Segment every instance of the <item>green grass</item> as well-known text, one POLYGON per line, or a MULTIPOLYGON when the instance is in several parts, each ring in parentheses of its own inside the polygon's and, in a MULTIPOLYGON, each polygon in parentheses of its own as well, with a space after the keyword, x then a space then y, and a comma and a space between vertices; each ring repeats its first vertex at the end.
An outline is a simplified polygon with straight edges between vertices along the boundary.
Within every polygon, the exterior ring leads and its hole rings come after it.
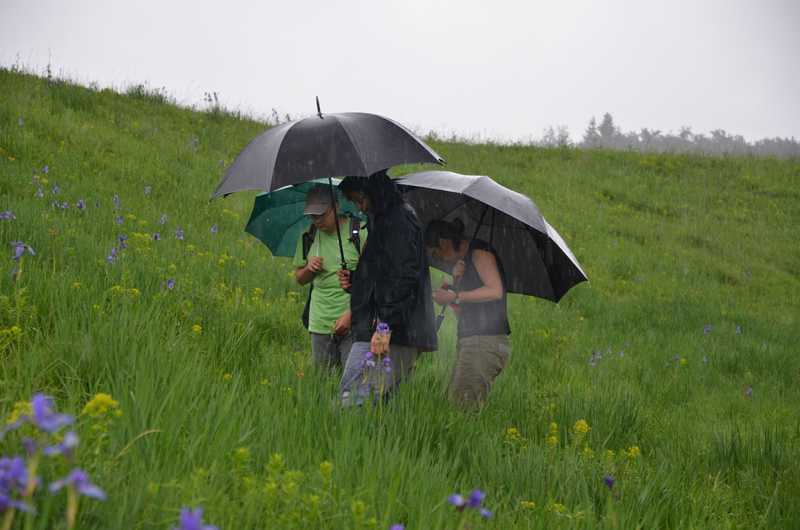
MULTIPOLYGON (((108 502, 82 501, 78 528, 166 529, 175 524, 180 507, 204 505, 207 521, 223 528, 384 528, 401 521, 410 529, 511 528, 800 528, 800 329, 799 162, 786 160, 663 155, 433 142, 455 172, 487 175, 531 197, 572 248, 592 281, 575 287, 558 305, 532 298, 509 297, 513 357, 480 414, 459 413, 443 399, 454 348, 452 319, 443 327, 441 351, 422 357, 414 378, 385 407, 345 412, 333 407, 337 377, 314 372, 300 319, 305 293, 291 278, 289 260, 272 258, 266 248, 242 231, 254 197, 246 192, 213 202, 207 201, 225 166, 265 125, 222 112, 204 113, 174 107, 164 95, 136 89, 123 96, 0 70, 0 211, 10 209, 17 217, 0 225, 0 379, 0 414, 39 391, 54 395, 60 409, 77 413, 96 392, 111 393, 125 414, 104 422, 80 416, 78 461, 108 493, 108 502), (448 494, 483 488, 493 519, 464 521, 446 502, 448 494), (12 282, 11 240, 28 242, 37 254, 24 257, 18 281, 12 282), (129 235, 128 246, 113 265, 105 260, 119 233, 129 235), (585 437, 571 432, 579 418, 592 427, 585 437), (550 422, 557 423, 557 445, 546 443, 550 422), (32 176, 48 179, 40 199, 32 176), (608 472, 617 479, 611 494, 602 481, 608 472), (330 478, 319 469, 324 460, 334 464, 330 478), (642 453, 632 459, 621 452, 635 445, 642 453), (55 198, 71 205, 66 211, 50 206, 55 198), (593 351, 603 355, 594 367, 588 364, 593 351), (186 232, 185 242, 174 238, 178 225, 186 232), (82 212, 73 206, 81 197, 88 205, 82 212), (174 291, 163 286, 168 278, 177 280, 174 291), (114 210, 113 195, 120 195, 121 211, 114 210)), ((36 493, 39 515, 15 518, 15 528, 63 528, 64 497, 36 493)), ((41 473, 46 482, 67 470, 66 464, 50 459, 41 473)), ((19 435, 10 435, 0 442, 1 454, 19 453, 19 435)))

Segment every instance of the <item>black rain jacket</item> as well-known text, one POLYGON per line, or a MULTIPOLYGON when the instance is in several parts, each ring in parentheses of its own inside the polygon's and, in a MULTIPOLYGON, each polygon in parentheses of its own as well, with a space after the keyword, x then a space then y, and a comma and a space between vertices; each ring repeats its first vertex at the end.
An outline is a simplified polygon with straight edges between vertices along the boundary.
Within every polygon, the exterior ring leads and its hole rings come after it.
POLYGON ((383 171, 369 177, 364 184, 364 191, 370 200, 370 210, 369 235, 355 271, 351 273, 351 304, 353 337, 355 341, 370 341, 378 321, 386 322, 392 331, 391 344, 416 347, 423 351, 433 351, 437 349, 437 338, 427 255, 424 244, 424 233, 414 210, 404 201, 397 187, 383 171))

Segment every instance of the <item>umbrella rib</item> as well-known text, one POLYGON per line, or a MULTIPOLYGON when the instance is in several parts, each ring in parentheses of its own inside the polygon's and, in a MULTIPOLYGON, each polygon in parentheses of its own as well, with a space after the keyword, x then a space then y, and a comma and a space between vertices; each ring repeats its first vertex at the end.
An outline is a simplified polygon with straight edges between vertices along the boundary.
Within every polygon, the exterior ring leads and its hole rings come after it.
POLYGON ((345 124, 338 120, 336 122, 338 126, 342 129, 349 139, 355 150, 357 155, 357 159, 361 162, 362 166, 362 172, 365 177, 369 176, 367 168, 363 159, 361 155, 361 151, 360 147, 345 125, 345 124))

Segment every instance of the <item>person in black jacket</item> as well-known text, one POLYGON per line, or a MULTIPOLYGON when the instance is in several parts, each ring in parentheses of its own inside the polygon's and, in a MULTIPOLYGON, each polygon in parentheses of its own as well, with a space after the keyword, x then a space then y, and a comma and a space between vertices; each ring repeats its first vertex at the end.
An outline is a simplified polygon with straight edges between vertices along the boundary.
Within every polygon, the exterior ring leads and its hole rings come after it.
POLYGON ((366 178, 348 177, 338 185, 342 193, 368 215, 369 236, 355 271, 339 271, 341 286, 350 292, 353 344, 346 363, 340 386, 343 405, 361 404, 368 395, 374 398, 387 396, 396 385, 413 371, 415 361, 420 352, 436 350, 437 345, 430 279, 423 231, 414 211, 403 199, 397 187, 383 170, 366 178))

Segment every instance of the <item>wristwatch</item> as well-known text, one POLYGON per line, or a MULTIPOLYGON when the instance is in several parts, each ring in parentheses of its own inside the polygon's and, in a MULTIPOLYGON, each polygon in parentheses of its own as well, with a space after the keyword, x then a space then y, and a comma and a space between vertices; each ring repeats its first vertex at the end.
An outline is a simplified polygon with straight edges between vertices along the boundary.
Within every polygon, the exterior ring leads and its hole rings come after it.
POLYGON ((454 305, 459 306, 461 302, 460 299, 460 293, 457 291, 453 291, 455 294, 455 298, 451 305, 454 305))

